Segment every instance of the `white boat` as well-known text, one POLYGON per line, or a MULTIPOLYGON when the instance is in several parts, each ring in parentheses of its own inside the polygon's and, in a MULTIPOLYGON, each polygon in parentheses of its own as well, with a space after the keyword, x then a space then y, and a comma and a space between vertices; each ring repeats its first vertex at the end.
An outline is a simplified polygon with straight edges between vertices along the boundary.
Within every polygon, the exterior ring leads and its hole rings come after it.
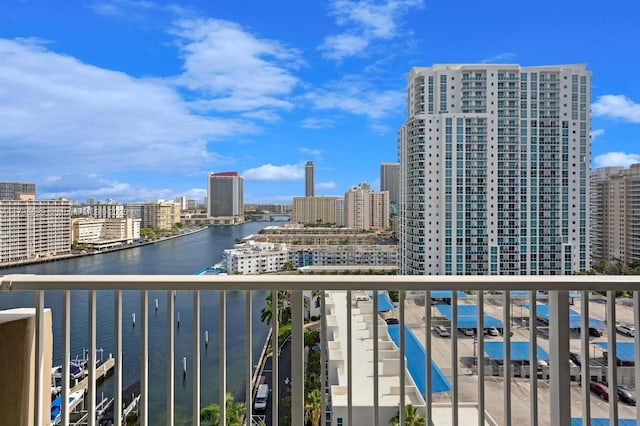
MULTIPOLYGON (((51 422, 51 425, 56 425, 61 424, 62 418, 61 406, 62 402, 62 397, 58 395, 51 404, 51 414, 50 418, 51 422)), ((68 399, 68 409, 70 413, 75 408, 83 399, 85 393, 81 390, 71 393, 68 399)))

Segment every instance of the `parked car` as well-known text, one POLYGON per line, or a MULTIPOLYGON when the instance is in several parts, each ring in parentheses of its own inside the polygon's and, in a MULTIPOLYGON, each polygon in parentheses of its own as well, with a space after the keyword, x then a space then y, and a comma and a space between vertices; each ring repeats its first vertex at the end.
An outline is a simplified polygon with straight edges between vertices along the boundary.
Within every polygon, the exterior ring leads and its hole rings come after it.
MULTIPOLYGON (((599 382, 591 382, 590 385, 590 390, 600 397, 601 398, 607 401, 609 401, 609 391, 608 387, 604 384, 599 382)), ((616 398, 619 399, 619 398, 616 394, 616 398)))
POLYGON ((466 336, 472 336, 475 334, 473 329, 471 328, 460 328, 459 330, 466 336))
POLYGON ((537 366, 538 368, 547 367, 549 366, 549 364, 546 360, 542 359, 537 359, 537 366))
POLYGON ((635 329, 634 327, 623 324, 617 324, 616 326, 616 330, 617 332, 626 336, 633 337, 635 336, 635 329))
POLYGON ((450 333, 449 332, 444 326, 440 325, 436 325, 433 329, 440 337, 450 337, 450 333))
POLYGON ((497 328, 493 327, 488 327, 490 328, 485 328, 485 334, 487 334, 491 336, 499 336, 500 334, 497 328))
POLYGON ((621 401, 630 405, 636 405, 636 398, 628 389, 623 386, 617 386, 617 391, 618 399, 621 401))
POLYGON ((580 366, 581 366, 581 359, 580 355, 576 353, 570 352, 569 357, 570 361, 572 361, 575 365, 580 366))
POLYGON ((602 336, 602 332, 601 330, 596 328, 590 327, 589 330, 589 335, 595 337, 600 337, 602 336))
POLYGON ((397 318, 389 317, 391 318, 386 318, 385 320, 388 325, 392 325, 399 324, 399 320, 397 318))

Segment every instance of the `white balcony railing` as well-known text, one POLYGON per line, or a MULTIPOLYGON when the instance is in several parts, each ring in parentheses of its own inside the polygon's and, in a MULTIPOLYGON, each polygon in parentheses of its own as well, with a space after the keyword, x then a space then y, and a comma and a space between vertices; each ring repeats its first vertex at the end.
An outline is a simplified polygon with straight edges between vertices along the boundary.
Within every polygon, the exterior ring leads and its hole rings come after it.
MULTIPOLYGON (((510 290, 529 290, 529 365, 536 365, 537 330, 536 290, 549 291, 549 408, 538 407, 538 377, 533 373, 528 380, 530 424, 568 425, 572 416, 570 369, 568 363, 570 349, 569 310, 569 291, 578 291, 582 300, 588 300, 591 290, 606 290, 606 326, 609 360, 616 360, 616 290, 633 291, 635 338, 635 384, 640 383, 640 278, 631 276, 445 276, 323 276, 291 275, 229 276, 134 276, 130 275, 68 276, 0 275, 0 295, 4 292, 34 291, 36 315, 36 357, 35 365, 36 391, 34 413, 37 425, 48 424, 42 417, 43 408, 49 399, 41 392, 49 371, 43 371, 43 325, 44 291, 63 290, 62 335, 63 377, 69 377, 71 291, 88 291, 88 405, 88 425, 96 425, 96 290, 112 290, 115 295, 114 329, 115 359, 114 419, 122 417, 122 291, 141 290, 140 347, 140 425, 149 425, 149 360, 148 292, 167 290, 167 324, 174 324, 173 291, 193 291, 193 345, 193 424, 200 424, 200 338, 201 292, 217 291, 219 299, 218 318, 221 331, 218 335, 220 404, 221 424, 225 424, 225 398, 228 379, 226 369, 226 291, 271 291, 272 306, 277 306, 277 291, 291 290, 292 325, 291 366, 291 425, 304 425, 304 311, 303 290, 346 291, 346 318, 352 318, 352 292, 362 290, 373 291, 373 313, 378 311, 378 291, 401 290, 397 309, 401 328, 405 323, 405 296, 421 291, 424 296, 424 316, 425 376, 424 415, 433 420, 435 403, 432 392, 432 343, 431 332, 433 321, 430 303, 430 292, 436 290, 457 290, 468 292, 476 298, 478 330, 483 330, 486 292, 505 291, 502 297, 504 336, 504 366, 510 366, 511 306, 510 290), (544 421, 539 417, 541 410, 545 412, 544 421)), ((343 348, 344 366, 348 379, 346 385, 336 386, 334 392, 347 394, 347 412, 342 424, 349 425, 359 424, 353 403, 354 393, 372 392, 372 424, 388 424, 388 419, 380 417, 378 373, 380 336, 377 318, 373 323, 373 388, 357 389, 352 377, 355 362, 352 344, 354 331, 352 321, 345 321, 347 347, 343 348)), ((466 405, 460 401, 458 334, 452 331, 451 360, 450 425, 466 424, 460 417, 460 409, 466 405)), ((166 395, 167 425, 174 425, 174 392, 174 327, 168 326, 166 332, 166 395)), ((581 383, 590 383, 589 303, 581 303, 581 383)), ((486 412, 485 382, 487 378, 485 362, 477 362, 477 425, 491 424, 486 412)), ((501 424, 511 425, 513 415, 511 370, 504 367, 502 379, 503 393, 501 424)), ((246 377, 252 378, 251 297, 246 297, 245 316, 245 341, 246 377)), ((400 421, 403 425, 405 401, 412 397, 400 383, 410 383, 405 357, 399 356, 398 384, 400 421)), ((580 391, 582 424, 590 424, 591 393, 588 386, 582 386, 580 391)), ((253 380, 245 380, 247 416, 245 424, 251 424, 252 396, 255 392, 253 380)), ((619 416, 618 404, 613 401, 608 404, 609 425, 617 425, 619 416)), ((278 351, 273 351, 273 395, 278 395, 278 351)), ((605 375, 609 384, 618 382, 616 362, 608 362, 605 375)), ((453 291, 451 331, 457 330, 458 297, 453 291)), ((322 364, 326 362, 326 322, 321 320, 322 364)), ((275 396, 272 400, 272 424, 276 426, 280 401, 275 396)), ((478 354, 484 354, 485 336, 480 332, 477 337, 478 354)), ((272 345, 277 346, 277 316, 273 314, 272 345)), ((69 424, 69 411, 62 403, 62 424, 69 424)), ((400 332, 399 353, 405 353, 406 336, 400 332)), ((61 400, 66 401, 71 390, 64 380, 61 400)), ((640 408, 635 408, 635 417, 640 419, 640 408)), ((325 311, 325 298, 323 293, 321 309, 325 311)), ((325 368, 321 382, 325 383, 325 368)))

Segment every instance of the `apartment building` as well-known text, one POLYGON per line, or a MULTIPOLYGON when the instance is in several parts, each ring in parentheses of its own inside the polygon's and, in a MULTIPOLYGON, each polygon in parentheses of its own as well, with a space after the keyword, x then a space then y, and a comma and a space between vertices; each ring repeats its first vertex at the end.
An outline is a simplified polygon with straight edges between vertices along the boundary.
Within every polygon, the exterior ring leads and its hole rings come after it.
POLYGON ((604 260, 619 259, 629 263, 640 261, 640 164, 633 164, 627 169, 620 167, 606 167, 593 170, 591 174, 591 209, 590 213, 591 235, 591 256, 593 260, 604 260))
POLYGON ((209 173, 207 180, 207 215, 212 217, 225 216, 244 216, 243 191, 243 178, 236 172, 224 172, 222 173, 209 173))
POLYGON ((309 197, 293 197, 292 221, 301 224, 336 224, 336 203, 339 197, 311 196, 309 197))
POLYGON ((372 190, 367 183, 361 183, 345 193, 344 202, 344 208, 345 226, 349 228, 364 229, 385 229, 389 227, 389 192, 385 191, 377 192, 372 190))
POLYGON ((125 205, 116 203, 110 203, 106 204, 94 204, 90 205, 91 213, 91 217, 98 219, 120 219, 125 217, 125 205))
POLYGON ((116 219, 104 219, 80 218, 72 220, 72 243, 89 244, 100 246, 107 244, 114 245, 129 244, 140 238, 140 229, 141 219, 124 218, 116 219))
POLYGON ((398 132, 400 171, 400 201, 398 230, 401 274, 424 274, 539 275, 570 274, 588 269, 590 263, 588 213, 590 138, 590 73, 584 64, 525 67, 506 64, 445 64, 411 69, 408 75, 407 98, 407 119, 398 132))
POLYGON ((224 258, 225 270, 229 273, 238 273, 250 275, 282 271, 284 265, 288 260, 288 252, 286 244, 257 242, 255 241, 249 241, 245 243, 236 245, 235 249, 226 249, 224 252, 224 258))
POLYGON ((20 200, 0 200, 0 263, 13 262, 69 253, 71 248, 70 227, 70 218, 71 206, 69 202, 60 200, 52 201, 20 200))
POLYGON ((0 181, 0 200, 35 200, 35 183, 29 182, 22 182, 0 181))

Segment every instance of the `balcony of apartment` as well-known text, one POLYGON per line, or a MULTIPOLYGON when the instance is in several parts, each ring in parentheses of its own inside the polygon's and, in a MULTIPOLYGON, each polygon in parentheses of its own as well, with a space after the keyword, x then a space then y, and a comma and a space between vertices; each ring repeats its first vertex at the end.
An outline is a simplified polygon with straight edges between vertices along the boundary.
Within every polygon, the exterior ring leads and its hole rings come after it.
MULTIPOLYGON (((96 324, 107 319, 95 316, 98 295, 109 294, 113 301, 114 369, 114 419, 122 419, 123 348, 123 294, 139 298, 139 376, 140 383, 139 424, 150 425, 150 395, 159 390, 150 388, 149 373, 160 356, 166 360, 163 408, 167 411, 162 424, 173 425, 176 414, 176 340, 175 319, 174 292, 192 296, 192 382, 181 385, 191 387, 191 424, 200 424, 202 389, 218 388, 221 425, 227 424, 225 397, 231 382, 242 381, 247 411, 242 424, 256 425, 255 398, 259 377, 252 356, 252 292, 266 292, 277 307, 278 291, 290 292, 291 336, 289 353, 272 350, 269 414, 258 417, 268 425, 282 424, 284 419, 278 417, 286 405, 279 396, 290 395, 290 424, 305 425, 305 402, 304 291, 321 291, 320 352, 322 393, 320 412, 327 425, 388 425, 392 416, 398 412, 400 424, 405 424, 405 407, 410 404, 433 425, 573 424, 572 417, 587 425, 592 417, 608 418, 611 426, 626 418, 640 418, 640 409, 615 400, 605 403, 583 382, 638 383, 640 375, 640 334, 630 337, 616 334, 618 321, 640 328, 640 281, 634 276, 320 276, 316 275, 194 276, 161 275, 153 276, 55 276, 9 275, 0 277, 0 294, 29 291, 34 293, 34 355, 27 370, 34 381, 31 410, 34 425, 48 425, 49 395, 44 393, 50 372, 45 367, 46 338, 44 293, 60 292, 62 300, 60 347, 64 359, 69 361, 72 333, 83 336, 88 343, 87 425, 97 425, 96 324), (221 332, 206 346, 220 358, 217 376, 200 369, 203 343, 201 317, 215 317, 221 332), (244 336, 244 374, 229 374, 228 360, 237 355, 228 351, 231 333, 244 336), (166 294, 166 305, 160 308, 166 320, 164 330, 154 330, 149 323, 154 311, 149 302, 151 292, 166 294), (231 293, 244 295, 244 324, 229 322, 228 297, 231 293), (82 293, 86 299, 87 322, 72 324, 71 292, 82 293), (501 325, 501 337, 478 332, 470 337, 457 333, 458 328, 486 329, 496 319, 501 325), (605 337, 592 340, 590 317, 603 318, 605 337), (151 336, 165 335, 163 353, 151 355, 148 348, 151 336), (399 291, 399 302, 385 307, 380 296, 390 289, 399 291), (617 291, 632 291, 631 306, 615 302, 617 291), (434 296, 448 291, 448 304, 432 306, 434 296), (445 324, 452 338, 441 337, 433 326, 445 324), (280 357, 290 357, 290 372, 282 371, 280 357), (219 299, 216 305, 200 303, 205 294, 219 299), (592 290, 606 291, 606 297, 592 301, 592 290), (570 363, 570 351, 579 354, 581 366, 570 363), (631 356, 635 366, 620 361, 631 356), (384 321, 392 315, 398 324, 384 321), (630 356, 627 345, 634 345, 630 356)), ((270 343, 279 348, 277 315, 272 315, 270 343)), ((60 424, 69 425, 69 409, 62 403, 60 424)), ((504 270, 519 270, 515 255, 512 261, 501 264, 504 270)), ((540 270, 559 266, 560 262, 540 262, 540 270)), ((71 391, 67 382, 62 387, 62 401, 67 400, 71 391)), ((15 385, 3 377, 3 390, 11 392, 15 385)), ((69 374, 70 362, 63 362, 63 378, 69 374)), ((4 334, 5 350, 14 350, 4 334)))

